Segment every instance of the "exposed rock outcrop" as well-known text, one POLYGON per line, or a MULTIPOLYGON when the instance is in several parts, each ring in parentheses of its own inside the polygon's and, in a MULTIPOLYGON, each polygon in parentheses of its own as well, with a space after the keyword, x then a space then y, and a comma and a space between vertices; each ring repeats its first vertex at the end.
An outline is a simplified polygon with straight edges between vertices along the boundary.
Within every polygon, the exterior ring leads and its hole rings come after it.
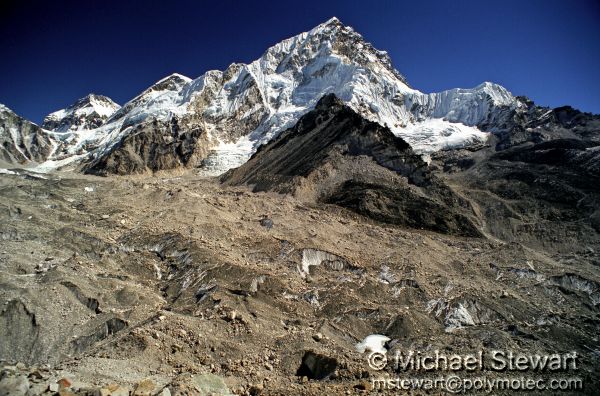
POLYGON ((130 174, 143 173, 148 171, 155 172, 160 170, 189 167, 197 164, 199 160, 206 155, 206 134, 201 129, 181 130, 177 123, 177 119, 173 119, 169 125, 158 121, 136 127, 133 132, 124 137, 113 147, 108 151, 84 164, 83 169, 85 173, 105 176, 109 174, 130 174))

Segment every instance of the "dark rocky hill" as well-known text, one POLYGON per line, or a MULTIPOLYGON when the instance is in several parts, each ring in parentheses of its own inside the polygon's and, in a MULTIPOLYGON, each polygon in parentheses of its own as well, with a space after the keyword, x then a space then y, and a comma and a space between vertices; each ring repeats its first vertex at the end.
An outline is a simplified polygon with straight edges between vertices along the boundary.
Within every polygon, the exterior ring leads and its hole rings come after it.
POLYGON ((226 185, 252 184, 255 191, 273 191, 292 194, 308 201, 336 204, 378 221, 438 231, 451 234, 475 236, 479 234, 468 202, 460 197, 450 188, 432 174, 427 165, 404 140, 396 136, 388 129, 365 119, 333 95, 328 95, 321 99, 314 110, 303 116, 295 126, 264 146, 246 163, 222 177, 226 185))

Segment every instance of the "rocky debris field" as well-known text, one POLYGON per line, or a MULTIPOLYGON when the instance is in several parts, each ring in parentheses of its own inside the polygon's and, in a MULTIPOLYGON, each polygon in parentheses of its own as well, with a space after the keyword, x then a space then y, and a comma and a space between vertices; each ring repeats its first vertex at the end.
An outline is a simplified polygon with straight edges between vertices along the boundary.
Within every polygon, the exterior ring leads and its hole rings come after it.
MULTIPOLYGON (((0 376, 0 394, 166 395, 171 394, 311 395, 368 393, 376 372, 368 367, 365 354, 358 352, 355 345, 371 334, 383 334, 392 339, 386 345, 391 351, 407 349, 474 352, 479 349, 508 349, 554 353, 576 351, 581 358, 579 372, 589 393, 598 386, 600 303, 597 234, 584 228, 579 238, 575 228, 536 230, 485 237, 460 237, 380 223, 336 205, 310 202, 272 192, 254 193, 246 186, 223 187, 217 180, 200 177, 191 172, 174 175, 105 178, 68 174, 41 175, 18 171, 0 177, 0 352, 3 367, 0 376)), ((504 201, 504 210, 520 210, 517 201, 490 195, 481 211, 498 210, 497 202, 504 201)), ((459 192, 476 203, 482 191, 461 181, 459 192)), ((507 219, 491 216, 486 234, 507 219)), ((458 175, 448 181, 457 184, 458 175)))

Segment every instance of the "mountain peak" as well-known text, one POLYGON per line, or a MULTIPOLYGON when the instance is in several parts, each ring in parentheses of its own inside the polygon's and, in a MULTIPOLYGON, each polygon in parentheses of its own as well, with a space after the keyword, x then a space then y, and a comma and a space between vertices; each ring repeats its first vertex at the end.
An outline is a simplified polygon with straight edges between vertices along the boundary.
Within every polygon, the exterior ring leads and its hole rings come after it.
POLYGON ((510 105, 515 103, 515 99, 513 95, 504 87, 496 83, 485 81, 474 88, 474 90, 481 91, 485 93, 493 100, 495 105, 510 105))
MULTIPOLYGON (((174 125, 185 130, 205 131, 206 147, 199 149, 191 148, 182 163, 188 163, 193 156, 204 156, 202 166, 215 174, 245 162, 256 149, 293 125, 310 110, 344 103, 367 119, 387 127, 410 144, 417 152, 426 154, 443 149, 479 144, 489 136, 476 128, 483 125, 487 132, 494 132, 518 105, 510 93, 498 85, 486 82, 472 89, 455 89, 427 95, 410 87, 403 76, 395 69, 387 52, 378 50, 351 27, 333 17, 309 30, 284 40, 268 48, 260 58, 248 64, 233 63, 223 71, 208 71, 194 80, 177 73, 170 74, 157 81, 121 107, 102 95, 90 94, 69 108, 52 114, 45 119, 44 127, 62 132, 103 127, 78 139, 69 149, 72 154, 90 147, 98 147, 93 155, 109 155, 117 140, 126 138, 136 128, 155 120, 169 136, 173 131, 166 131, 174 125), (110 108, 104 114, 96 109, 103 106, 110 108)), ((158 163, 148 156, 148 162, 139 168, 159 169, 165 162, 158 163)), ((151 144, 164 145, 160 133, 151 144)), ((139 144, 132 143, 132 147, 139 148, 139 144)), ((187 141, 185 147, 191 147, 187 141)))
POLYGON ((52 113, 45 117, 42 126, 43 128, 59 132, 77 131, 97 128, 103 124, 112 114, 121 107, 107 96, 91 93, 79 99, 68 107, 52 113))
POLYGON ((12 110, 5 105, 1 103, 0 104, 0 111, 5 111, 12 112, 12 110))
POLYGON ((312 29, 308 34, 310 36, 317 36, 319 41, 331 43, 331 48, 332 52, 364 67, 377 63, 392 74, 404 84, 409 86, 404 76, 395 69, 387 52, 377 49, 360 34, 354 30, 351 26, 345 25, 336 17, 332 18, 312 29))
POLYGON ((173 73, 161 79, 154 84, 155 85, 161 84, 167 82, 182 82, 186 83, 192 81, 192 79, 188 77, 178 73, 173 73))
POLYGON ((140 94, 137 98, 143 97, 149 93, 155 91, 175 91, 181 89, 185 85, 191 82, 192 79, 183 75, 177 73, 173 73, 155 82, 152 86, 151 86, 140 94))
POLYGON ((111 107, 120 106, 110 98, 106 96, 93 93, 90 93, 74 103, 67 108, 73 108, 80 107, 81 104, 90 103, 88 104, 100 103, 104 103, 109 104, 111 107))
POLYGON ((337 17, 333 16, 333 17, 322 23, 318 25, 315 29, 329 27, 343 27, 345 26, 337 17))

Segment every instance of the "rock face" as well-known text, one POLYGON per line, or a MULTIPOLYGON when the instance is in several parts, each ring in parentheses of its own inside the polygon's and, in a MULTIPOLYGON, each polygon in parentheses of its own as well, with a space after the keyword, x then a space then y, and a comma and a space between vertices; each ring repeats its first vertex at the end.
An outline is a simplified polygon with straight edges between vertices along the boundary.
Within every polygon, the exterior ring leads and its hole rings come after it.
POLYGON ((66 108, 52 113, 45 117, 42 126, 44 129, 61 132, 88 130, 97 128, 104 124, 107 119, 121 107, 108 97, 100 95, 90 94, 85 97, 78 100, 73 104, 66 108))
POLYGON ((438 231, 453 234, 475 236, 479 234, 477 228, 468 216, 469 206, 428 171, 427 165, 404 140, 396 136, 387 128, 365 119, 333 95, 327 95, 319 102, 314 110, 301 118, 297 124, 264 146, 244 165, 227 173, 222 179, 228 185, 245 184, 253 185, 255 191, 269 190, 284 193, 290 193, 304 200, 337 204, 379 221, 438 231))
POLYGON ((53 150, 55 142, 51 135, 38 126, 20 117, 3 105, 0 105, 0 161, 10 165, 14 165, 25 164, 31 162, 43 162, 49 157, 53 150))
POLYGON ((171 169, 193 165, 206 154, 206 136, 203 130, 196 129, 188 130, 180 130, 176 120, 175 118, 169 125, 158 121, 138 126, 105 154, 93 159, 83 167, 86 173, 105 176, 109 174, 134 174, 149 171, 155 172, 164 169, 171 169))
MULTIPOLYGON (((505 110, 500 117, 501 121, 496 123, 501 132, 496 134, 498 141, 495 148, 500 151, 526 142, 538 143, 556 139, 568 139, 587 140, 596 142, 600 140, 598 133, 600 129, 600 116, 582 112, 567 106, 559 107, 554 109, 538 106, 527 98, 522 96, 515 99, 520 103, 516 110, 505 110)), ((492 128, 493 124, 483 124, 482 129, 492 128)))
POLYGON ((36 343, 39 332, 39 325, 37 322, 35 314, 28 309, 20 300, 10 300, 0 312, 0 333, 1 337, 0 346, 0 356, 12 356, 19 360, 25 362, 36 358, 40 353, 40 347, 36 343))

